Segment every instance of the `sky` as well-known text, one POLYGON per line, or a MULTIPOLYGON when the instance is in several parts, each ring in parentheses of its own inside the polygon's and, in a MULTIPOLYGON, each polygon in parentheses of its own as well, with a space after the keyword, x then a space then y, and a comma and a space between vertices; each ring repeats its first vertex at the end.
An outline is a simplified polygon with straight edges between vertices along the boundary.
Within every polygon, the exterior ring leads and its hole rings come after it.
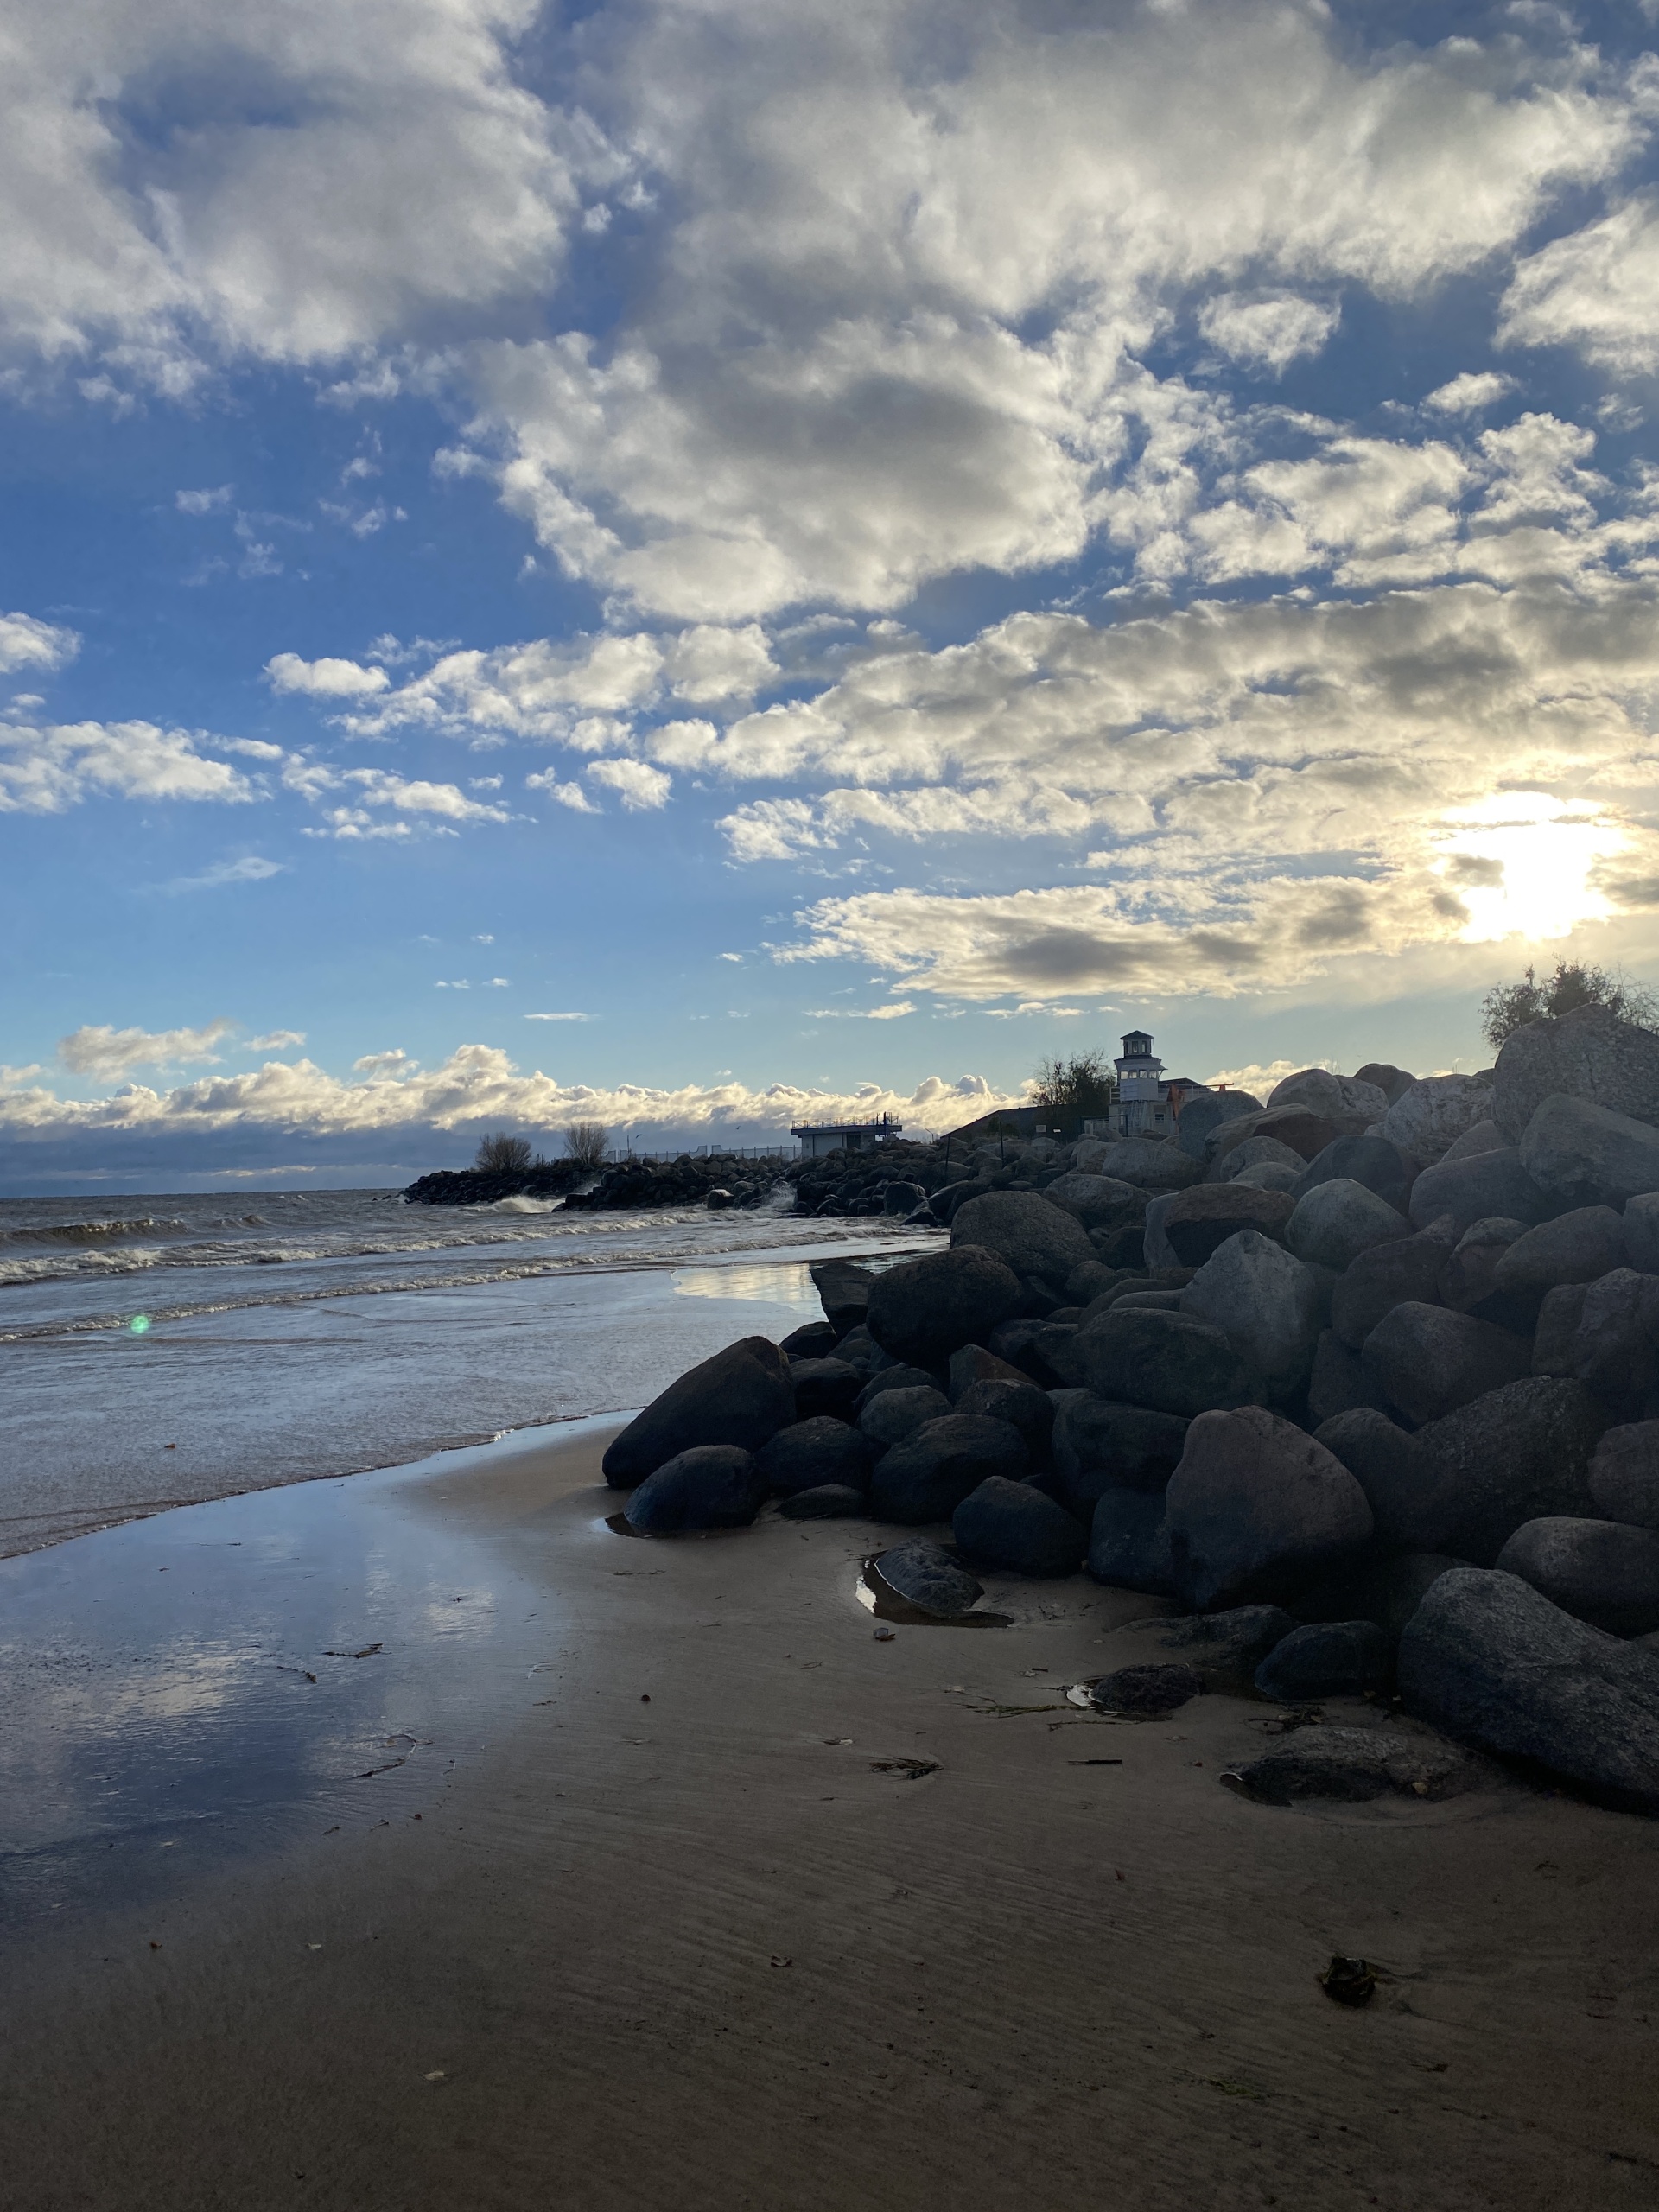
POLYGON ((938 1130, 1020 1095, 1036 1063, 1149 1027, 1173 1073, 1256 1084, 1306 1064, 1477 1069, 1484 989, 1566 955, 1659 976, 1659 0, 1580 10, 1287 0, 647 0, 555 7, 525 0, 12 0, 0 128, 0 1192, 399 1183, 507 1127, 556 1151, 569 1122, 600 1119, 634 1147, 785 1141, 793 1122, 884 1112, 938 1130))

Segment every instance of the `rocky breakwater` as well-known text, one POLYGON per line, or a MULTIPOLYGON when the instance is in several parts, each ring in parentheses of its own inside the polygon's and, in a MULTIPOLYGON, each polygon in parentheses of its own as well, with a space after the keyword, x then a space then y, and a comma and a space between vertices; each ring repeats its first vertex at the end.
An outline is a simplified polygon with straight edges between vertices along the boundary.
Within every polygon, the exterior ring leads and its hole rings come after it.
POLYGON ((832 1261, 813 1269, 825 1316, 778 1344, 751 1338, 684 1376, 615 1440, 604 1463, 640 1533, 748 1523, 772 1499, 786 1516, 861 1515, 912 1533, 890 1552, 892 1587, 958 1593, 941 1611, 973 1605, 976 1570, 1096 1579, 1165 1601, 1151 1628, 1177 1657, 1131 1673, 1240 1685, 1288 1706, 1354 1694, 1396 1701, 1416 1731, 1326 1730, 1321 1748, 1232 1778, 1262 1800, 1465 1787, 1487 1752, 1629 1809, 1659 1813, 1659 1038, 1594 1010, 1519 1031, 1484 1075, 1414 1080, 1391 1068, 1294 1076, 1264 1101, 1195 1099, 1173 1141, 1143 1139, 1039 1154, 1037 1172, 933 1194, 950 1218, 950 1247, 881 1269, 832 1261))

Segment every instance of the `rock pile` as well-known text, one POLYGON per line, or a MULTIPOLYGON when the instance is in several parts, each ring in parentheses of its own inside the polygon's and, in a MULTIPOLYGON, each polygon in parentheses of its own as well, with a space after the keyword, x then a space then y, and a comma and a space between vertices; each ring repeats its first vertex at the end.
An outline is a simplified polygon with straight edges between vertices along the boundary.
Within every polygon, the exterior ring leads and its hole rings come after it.
MULTIPOLYGON (((1590 1009, 1517 1032, 1485 1075, 1414 1079, 1377 1065, 1351 1078, 1306 1070, 1258 1101, 1193 1099, 1173 1139, 1039 1147, 931 1192, 950 1245, 878 1270, 837 1260, 813 1269, 826 1317, 777 1345, 751 1338, 684 1376, 614 1440, 604 1465, 641 1532, 751 1521, 770 1495, 794 1516, 857 1513, 915 1530, 950 1522, 950 1566, 1054 1577, 1076 1571, 1184 1606, 1203 1629, 1179 1662, 1205 1672, 1206 1650, 1281 1704, 1396 1687, 1406 1712, 1455 1738, 1640 1811, 1659 1811, 1659 1037, 1590 1009)), ((1364 1793, 1403 1772, 1432 1795, 1468 1764, 1415 1736, 1349 1761, 1288 1753, 1243 1786, 1270 1802, 1306 1790, 1364 1793)))

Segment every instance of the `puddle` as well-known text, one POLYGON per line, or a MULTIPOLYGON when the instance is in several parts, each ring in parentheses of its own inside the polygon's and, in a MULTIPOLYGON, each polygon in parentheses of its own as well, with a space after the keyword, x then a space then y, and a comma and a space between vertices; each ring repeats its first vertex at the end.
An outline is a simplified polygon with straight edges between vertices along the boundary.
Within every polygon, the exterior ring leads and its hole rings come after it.
POLYGON ((880 1574, 875 1563, 878 1554, 863 1561, 856 1592, 859 1602, 882 1621, 906 1624, 977 1629, 1012 1625, 1014 1616, 992 1611, 974 1610, 960 1615, 943 1615, 918 1605, 900 1595, 880 1574))

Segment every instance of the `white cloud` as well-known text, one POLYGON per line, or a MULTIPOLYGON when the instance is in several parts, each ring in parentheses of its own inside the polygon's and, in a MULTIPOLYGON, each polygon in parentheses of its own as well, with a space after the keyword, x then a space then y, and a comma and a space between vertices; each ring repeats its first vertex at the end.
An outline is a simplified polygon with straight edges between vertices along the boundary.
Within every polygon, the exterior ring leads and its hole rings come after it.
POLYGON ((635 759, 606 760, 592 764, 587 771, 589 779, 619 792, 625 808, 634 811, 660 809, 666 804, 671 787, 671 779, 665 772, 635 759))
POLYGON ((286 865, 255 855, 213 863, 199 874, 173 879, 162 887, 174 894, 193 890, 220 887, 238 883, 263 881, 286 871, 286 865))
POLYGON ((1627 198, 1600 219, 1553 242, 1520 263, 1502 304, 1498 337, 1502 341, 1528 346, 1572 345, 1589 361, 1618 372, 1650 373, 1659 366, 1659 195, 1650 192, 1627 198))
POLYGON ((245 1049, 251 1052, 279 1051, 305 1045, 306 1033, 286 1029, 278 1029, 248 1039, 245 1049))
POLYGON ((525 779, 526 788, 543 791, 561 805, 576 812, 594 814, 600 811, 580 785, 559 780, 556 771, 551 769, 539 773, 532 773, 525 779))
POLYGON ((175 493, 175 505, 178 512, 194 517, 200 517, 226 510, 229 506, 233 489, 231 484, 208 489, 182 489, 175 493))
POLYGON ((78 632, 22 613, 0 613, 0 674, 10 674, 22 670, 37 668, 49 673, 58 671, 78 654, 81 641, 78 632))
POLYGON ((35 728, 0 722, 0 810, 54 814, 96 794, 140 799, 176 799, 237 803, 254 798, 256 791, 237 770, 196 752, 197 737, 141 721, 104 723, 91 721, 35 728))
POLYGON ((584 1012, 543 1012, 526 1014, 524 1018, 529 1020, 549 1022, 587 1022, 593 1018, 584 1012))
POLYGON ((1294 359, 1320 352, 1337 326, 1341 310, 1291 294, 1276 294, 1256 299, 1225 292, 1205 304, 1198 319, 1201 334, 1223 353, 1247 365, 1281 374, 1294 359))
POLYGON ((899 1019, 916 1012, 914 1004, 907 1001, 899 1001, 870 1009, 837 1008, 820 1008, 806 1010, 804 1018, 813 1020, 835 1020, 848 1019, 880 1020, 899 1019))
POLYGON ((1454 416, 1478 412, 1502 399, 1516 388, 1515 378, 1493 372, 1463 372, 1427 394, 1421 404, 1434 412, 1454 416))
POLYGON ((382 667, 365 667, 351 660, 326 657, 309 663, 289 652, 275 655, 267 664, 264 674, 277 694, 297 694, 316 697, 365 698, 389 690, 391 680, 382 667))
POLYGON ((222 1017, 194 1029, 186 1027, 153 1033, 135 1027, 118 1030, 109 1025, 86 1025, 59 1040, 59 1060, 71 1071, 105 1082, 115 1082, 135 1068, 147 1066, 167 1067, 205 1062, 214 1065, 220 1057, 213 1048, 233 1033, 237 1024, 222 1017))
POLYGON ((508 808, 469 798, 454 784, 403 777, 392 772, 371 768, 340 769, 327 764, 292 758, 283 772, 284 785, 319 806, 326 827, 305 831, 306 835, 346 840, 407 838, 419 827, 437 834, 456 834, 453 824, 505 823, 513 818, 508 808), (350 793, 354 803, 328 804, 328 794, 350 793), (388 809, 391 818, 377 820, 368 809, 388 809))

